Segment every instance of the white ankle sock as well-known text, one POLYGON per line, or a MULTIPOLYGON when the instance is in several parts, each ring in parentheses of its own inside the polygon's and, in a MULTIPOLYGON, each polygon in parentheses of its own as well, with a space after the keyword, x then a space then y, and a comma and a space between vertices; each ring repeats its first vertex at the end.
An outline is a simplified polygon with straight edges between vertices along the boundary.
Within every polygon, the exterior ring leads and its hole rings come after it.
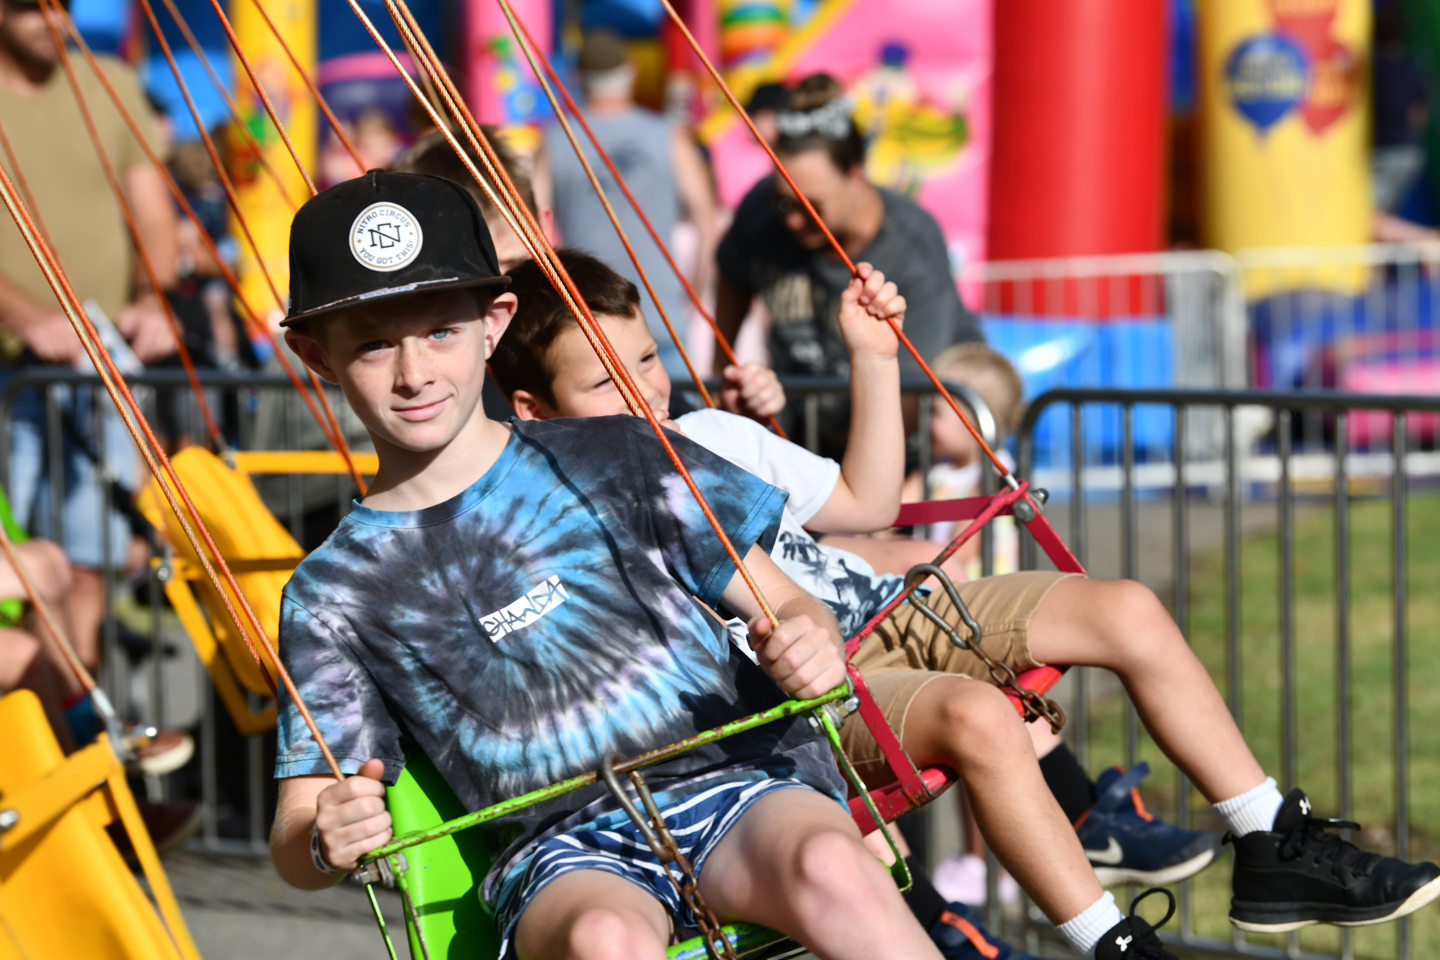
POLYGON ((1057 929, 1076 953, 1088 960, 1093 960, 1096 946, 1102 936, 1125 918, 1117 906, 1113 893, 1105 892, 1103 896, 1080 914, 1070 920, 1058 925, 1057 929))
POLYGON ((1232 833, 1238 837, 1253 832, 1271 831, 1284 798, 1278 790, 1275 779, 1268 777, 1263 783, 1235 797, 1213 804, 1214 808, 1226 821, 1232 833))

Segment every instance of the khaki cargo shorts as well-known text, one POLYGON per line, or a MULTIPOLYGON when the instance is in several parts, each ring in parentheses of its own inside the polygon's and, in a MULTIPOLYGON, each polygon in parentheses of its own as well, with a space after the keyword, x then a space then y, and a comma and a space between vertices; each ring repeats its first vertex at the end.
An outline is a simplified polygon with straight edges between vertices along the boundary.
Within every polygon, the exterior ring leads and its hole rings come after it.
MULTIPOLYGON (((926 598, 904 604, 865 640, 852 659, 892 728, 904 743, 907 710, 925 685, 946 675, 988 680, 988 671, 980 657, 955 646, 944 631, 914 609, 914 602, 924 602, 964 637, 970 637, 945 591, 936 589, 926 598)), ((957 585, 959 594, 980 627, 983 647, 991 657, 1018 672, 1043 665, 1029 651, 1028 632, 1031 617, 1057 582, 1075 574, 1046 571, 1029 571, 990 577, 957 585)), ((840 733, 846 753, 866 782, 877 786, 893 779, 875 740, 857 713, 848 717, 840 733)))

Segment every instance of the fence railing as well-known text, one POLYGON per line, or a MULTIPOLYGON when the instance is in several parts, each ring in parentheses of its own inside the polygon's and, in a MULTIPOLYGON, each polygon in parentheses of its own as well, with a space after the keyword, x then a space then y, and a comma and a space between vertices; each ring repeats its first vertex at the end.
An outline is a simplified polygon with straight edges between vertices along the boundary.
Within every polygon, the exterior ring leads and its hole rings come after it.
MULTIPOLYGON (((63 543, 71 532, 66 504, 78 497, 96 501, 95 515, 113 518, 101 527, 100 570, 107 612, 101 627, 102 684, 122 715, 134 721, 194 730, 199 760, 180 772, 145 784, 152 800, 200 800, 204 814, 203 845, 219 851, 265 851, 274 802, 274 731, 247 737, 236 727, 164 594, 165 564, 126 571, 124 546, 134 529, 114 512, 150 480, 94 374, 55 368, 26 368, 0 384, 0 481, 10 490, 17 472, 42 478, 41 487, 15 502, 20 521, 36 533, 63 543)), ((285 376, 205 372, 201 382, 234 450, 298 450, 324 448, 308 411, 285 376)), ((348 511, 355 489, 348 475, 281 474, 253 478, 269 509, 303 547, 316 546, 348 511)), ((127 379, 161 438, 175 447, 205 441, 203 420, 182 371, 153 369, 127 379)), ((816 447, 821 399, 849 394, 847 379, 830 377, 787 380, 798 438, 816 447)), ((952 386, 990 441, 995 437, 995 420, 981 397, 965 386, 952 386)), ((914 448, 920 465, 929 466, 929 403, 916 403, 914 448)), ((337 390, 331 402, 355 449, 366 449, 363 431, 337 390)), ((908 396, 931 394, 929 381, 907 379, 901 390, 908 396)), ((261 699, 249 694, 251 712, 261 709, 261 699)), ((164 555, 164 544, 157 540, 149 546, 164 555)))
MULTIPOLYGON (((122 716, 128 720, 195 731, 198 760, 175 774, 147 780, 145 792, 152 801, 200 799, 204 818, 202 842, 211 849, 265 851, 274 800, 274 734, 243 737, 220 703, 183 627, 163 597, 165 565, 135 564, 125 549, 131 538, 147 533, 131 501, 150 478, 95 375, 68 369, 37 367, 17 370, 0 387, 0 473, 19 519, 33 533, 64 544, 70 554, 99 538, 96 568, 101 575, 105 612, 100 628, 101 669, 98 679, 122 716), (75 509, 76 502, 89 499, 91 510, 75 509)), ((205 370, 202 383, 228 440, 235 449, 310 449, 319 433, 287 377, 205 370)), ((355 492, 350 477, 285 475, 257 480, 269 508, 300 543, 315 542, 346 512, 355 492)), ((162 442, 174 448, 205 441, 204 423, 183 371, 154 368, 126 378, 162 442)), ((344 430, 357 446, 365 434, 337 390, 331 400, 344 430)), ((142 558, 147 560, 162 543, 153 537, 142 558)))
MULTIPOLYGON (((1440 522, 1434 437, 1412 426, 1440 416, 1440 398, 1215 390, 1054 390, 1034 400, 1018 439, 1019 472, 1050 488, 1050 520, 1097 576, 1135 577, 1155 587, 1212 670, 1263 764, 1286 784, 1303 783, 1322 809, 1384 829, 1364 835, 1369 848, 1433 857, 1440 840, 1440 807, 1431 807, 1440 768, 1409 759, 1440 753, 1440 704, 1429 693, 1440 659, 1425 656, 1440 639, 1440 617, 1429 609, 1431 591, 1409 591, 1406 584, 1435 572, 1419 546, 1440 522), (1068 456, 1037 470, 1037 426, 1055 415, 1069 419, 1068 456), (1169 443, 1139 456, 1136 425, 1142 413, 1169 418, 1169 443), (1112 454, 1097 455, 1086 436, 1096 410, 1116 418, 1118 443, 1112 454), (1324 428, 1308 442, 1297 426, 1308 415, 1324 428), (1200 428, 1214 431, 1215 443, 1195 445, 1190 438, 1200 428), (1369 423, 1365 444, 1353 443, 1354 426, 1369 423)), ((273 735, 243 739, 231 727, 177 622, 165 607, 155 570, 128 581, 115 565, 106 565, 105 685, 115 703, 139 721, 199 728, 200 764, 147 786, 153 797, 200 796, 206 809, 205 843, 215 849, 263 849, 273 803, 273 735), (146 602, 128 600, 132 585, 146 602)), ((1440 927, 1424 912, 1411 923, 1341 934, 1308 932, 1270 943, 1245 943, 1227 932, 1228 868, 1205 871, 1181 890, 1181 943, 1214 956, 1436 956, 1440 927)), ((1092 670, 1071 675, 1068 736, 1087 767, 1147 757, 1157 769, 1146 798, 1183 827, 1205 821, 1208 809, 1149 745, 1121 691, 1092 670)), ((284 378, 211 374, 204 379, 236 447, 306 448, 305 411, 284 378)), ((64 416, 77 388, 94 389, 96 379, 69 371, 28 370, 0 388, 0 476, 9 477, 19 405, 27 391, 38 391, 40 407, 25 414, 41 430, 47 460, 70 439, 64 416)), ((298 477, 278 477, 270 508, 303 542, 318 532, 305 526, 327 496, 337 522, 353 494, 347 478, 325 477, 323 490, 298 477)), ((169 403, 172 438, 201 433, 181 374, 163 370, 131 378, 149 414, 169 403)), ((788 382, 803 441, 817 405, 806 398, 848 390, 843 379, 788 382)), ((929 403, 916 404, 916 452, 924 462, 929 403)), ((103 422, 104 396, 90 396, 92 429, 103 422)), ((61 462, 49 481, 53 495, 63 495, 61 462)), ((980 423, 994 425, 980 399, 971 395, 980 423)), ((906 382, 906 392, 925 394, 928 383, 906 382)), ((336 404, 349 430, 355 426, 343 403, 336 404)))
MULTIPOLYGON (((1029 398, 1059 387, 1100 387, 1130 389, 1295 388, 1440 395, 1440 243, 1244 250, 1231 257, 1216 250, 969 264, 960 282, 980 311, 986 335, 1021 371, 1029 398)), ((1068 420, 1053 418, 1036 425, 1034 465, 1042 469, 1068 458, 1071 440, 1068 420)), ((1172 445, 1168 420, 1150 411, 1139 411, 1133 426, 1138 461, 1172 445)), ((1118 461, 1120 423, 1102 413, 1092 413, 1086 431, 1088 445, 1118 461)), ((1188 441, 1197 454, 1218 456, 1223 442, 1219 424, 1207 413, 1194 423, 1188 441)), ((1385 420, 1354 422, 1351 442, 1385 444, 1385 420)), ((1294 428, 1307 445, 1324 445, 1324 418, 1306 413, 1294 428)), ((1428 436, 1440 429, 1434 417, 1414 417, 1409 429, 1428 436)), ((1241 432, 1263 432, 1269 424, 1241 423, 1241 432)))
MULTIPOLYGON (((1426 682, 1440 644, 1440 622, 1429 609, 1427 533, 1439 504, 1430 439, 1413 434, 1410 423, 1440 413, 1440 397, 1360 396, 1330 392, 1061 389, 1035 398, 1019 435, 1019 473, 1034 476, 1036 427, 1045 417, 1068 414, 1073 429, 1071 458, 1045 472, 1051 522, 1094 575, 1138 579, 1155 588, 1218 683, 1257 756, 1285 789, 1302 784, 1323 812, 1368 825, 1360 841, 1372 850, 1416 859, 1435 858, 1440 812, 1429 787, 1436 774, 1431 730, 1440 727, 1440 701, 1426 682), (1118 464, 1097 464, 1084 440, 1088 413, 1113 410, 1120 422, 1118 464), (1171 420, 1172 444, 1141 465, 1136 455, 1135 422, 1143 409, 1171 420), (1186 435, 1202 412, 1220 424, 1221 457, 1194 457, 1186 435), (1386 418, 1385 443, 1356 450, 1349 440, 1352 425, 1376 414, 1386 418), (1296 426, 1305 415, 1326 418, 1328 450, 1298 447, 1296 426), (1267 411, 1271 429, 1248 439, 1241 425, 1251 410, 1267 411)), ((1181 885, 1179 943, 1211 956, 1422 957, 1440 955, 1440 919, 1427 913, 1383 927, 1248 939, 1228 929, 1228 867, 1220 865, 1181 885)), ((1151 809, 1187 828, 1202 820, 1222 831, 1205 804, 1142 733, 1133 706, 1116 683, 1093 670, 1074 670, 1068 681, 1070 725, 1065 735, 1088 768, 1146 758, 1161 774, 1146 785, 1151 809)), ((1034 543, 1022 543, 1022 567, 1037 565, 1034 543)))

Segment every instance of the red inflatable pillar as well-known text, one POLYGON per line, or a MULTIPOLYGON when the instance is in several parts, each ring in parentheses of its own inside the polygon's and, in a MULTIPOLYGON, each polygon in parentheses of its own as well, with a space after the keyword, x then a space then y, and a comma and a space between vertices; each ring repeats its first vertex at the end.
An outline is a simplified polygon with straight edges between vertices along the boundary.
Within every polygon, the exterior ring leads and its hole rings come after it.
POLYGON ((1164 218, 1165 126, 1167 107, 1167 13, 1165 0, 1001 0, 995 4, 994 136, 990 183, 989 258, 1012 259, 1155 251, 1163 245, 1164 218))

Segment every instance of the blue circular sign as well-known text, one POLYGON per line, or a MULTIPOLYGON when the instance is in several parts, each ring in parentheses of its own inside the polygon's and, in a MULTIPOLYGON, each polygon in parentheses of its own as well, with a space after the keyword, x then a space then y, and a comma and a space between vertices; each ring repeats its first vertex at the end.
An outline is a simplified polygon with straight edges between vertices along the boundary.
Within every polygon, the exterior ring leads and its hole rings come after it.
POLYGON ((1227 59, 1225 66, 1226 83, 1231 101, 1237 110, 1259 130, 1265 131, 1293 110, 1304 100, 1308 86, 1310 70, 1304 51, 1292 40, 1279 33, 1267 33, 1253 36, 1238 44, 1227 59))

